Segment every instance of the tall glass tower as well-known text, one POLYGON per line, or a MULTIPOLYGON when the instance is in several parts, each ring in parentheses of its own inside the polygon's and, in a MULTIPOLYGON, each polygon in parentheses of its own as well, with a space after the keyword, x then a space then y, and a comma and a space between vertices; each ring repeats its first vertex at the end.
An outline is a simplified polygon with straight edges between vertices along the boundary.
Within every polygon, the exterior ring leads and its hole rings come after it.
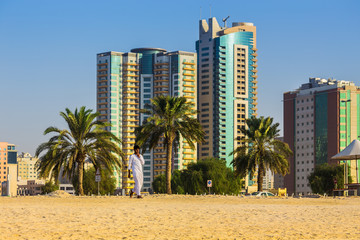
POLYGON ((236 22, 232 23, 232 27, 221 27, 215 18, 210 18, 208 21, 204 20, 200 20, 199 29, 199 39, 196 43, 196 48, 198 56, 198 100, 199 120, 203 127, 206 134, 206 142, 199 146, 199 158, 214 157, 225 159, 228 165, 233 160, 233 156, 229 156, 231 152, 239 146, 240 142, 237 137, 241 137, 240 128, 245 125, 245 119, 257 115, 257 70, 256 27, 251 23, 240 23, 236 22))

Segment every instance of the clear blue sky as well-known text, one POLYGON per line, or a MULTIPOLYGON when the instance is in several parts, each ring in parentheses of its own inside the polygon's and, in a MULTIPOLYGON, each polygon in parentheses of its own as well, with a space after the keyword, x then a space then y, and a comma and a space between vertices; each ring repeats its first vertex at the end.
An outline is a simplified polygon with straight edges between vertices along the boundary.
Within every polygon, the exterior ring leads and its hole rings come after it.
POLYGON ((124 1, 120 0, 112 1, 29 1, 1 0, 0 8, 0 140, 16 144, 19 151, 34 153, 37 146, 48 139, 42 132, 49 126, 66 127, 58 113, 67 107, 73 109, 84 105, 95 110, 96 94, 96 73, 95 62, 97 53, 111 50, 125 52, 137 47, 157 47, 173 50, 195 51, 195 42, 198 37, 198 23, 201 8, 201 18, 210 17, 210 4, 212 16, 217 17, 219 22, 226 16, 230 16, 229 22, 252 22, 257 26, 258 70, 259 115, 271 116, 282 125, 282 93, 293 90, 313 76, 353 81, 360 86, 360 13, 360 1, 305 0, 299 1, 273 1, 269 0, 245 1, 240 0, 226 1, 185 0, 181 1, 124 1))

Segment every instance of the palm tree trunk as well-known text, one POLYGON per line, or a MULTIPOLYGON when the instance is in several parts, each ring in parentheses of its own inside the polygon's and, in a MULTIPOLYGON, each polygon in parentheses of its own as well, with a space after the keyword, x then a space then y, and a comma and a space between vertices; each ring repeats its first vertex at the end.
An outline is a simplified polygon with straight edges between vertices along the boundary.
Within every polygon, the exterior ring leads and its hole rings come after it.
POLYGON ((263 191, 263 183, 264 169, 262 165, 260 164, 258 168, 258 191, 263 191))
POLYGON ((167 194, 172 194, 171 187, 171 174, 172 156, 172 149, 173 141, 170 139, 167 144, 167 154, 166 171, 166 188, 167 194))
POLYGON ((78 165, 78 184, 79 182, 78 189, 78 193, 81 197, 82 196, 84 195, 83 186, 83 179, 84 163, 82 162, 81 161, 78 165))

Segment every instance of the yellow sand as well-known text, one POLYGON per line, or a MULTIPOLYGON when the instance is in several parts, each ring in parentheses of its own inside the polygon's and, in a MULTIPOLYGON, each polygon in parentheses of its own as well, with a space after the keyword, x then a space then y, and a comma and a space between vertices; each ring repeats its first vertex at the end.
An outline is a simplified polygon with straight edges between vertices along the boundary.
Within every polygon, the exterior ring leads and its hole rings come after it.
POLYGON ((270 198, 264 199, 248 197, 218 196, 176 196, 155 195, 148 196, 143 199, 131 199, 127 197, 47 197, 43 196, 35 197, 20 197, 14 198, 0 197, 0 239, 360 239, 360 198, 346 198, 292 199, 270 198))

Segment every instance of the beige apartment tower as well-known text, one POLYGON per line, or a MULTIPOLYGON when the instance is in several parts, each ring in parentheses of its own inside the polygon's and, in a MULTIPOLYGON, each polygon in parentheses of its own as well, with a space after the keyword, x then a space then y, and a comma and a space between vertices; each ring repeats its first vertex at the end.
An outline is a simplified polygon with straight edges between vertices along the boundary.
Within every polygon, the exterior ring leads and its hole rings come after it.
MULTIPOLYGON (((127 166, 128 158, 133 152, 136 137, 134 131, 148 116, 139 113, 139 110, 145 108, 146 104, 150 104, 150 99, 159 95, 181 96, 185 97, 194 104, 194 109, 198 108, 196 96, 197 88, 196 80, 197 76, 197 67, 196 69, 197 56, 195 53, 179 51, 169 52, 163 49, 157 48, 138 48, 126 53, 111 51, 97 54, 97 111, 100 113, 99 120, 109 122, 113 125, 107 129, 113 133, 123 141, 123 146, 121 146, 126 155, 125 164, 127 166)), ((148 192, 152 188, 151 184, 153 180, 157 175, 165 173, 165 169, 166 153, 161 143, 159 146, 152 150, 143 153, 145 162, 144 171, 144 183, 143 190, 148 192)), ((183 169, 188 163, 196 160, 196 155, 197 149, 192 150, 184 140, 180 138, 180 144, 174 149, 173 162, 173 169, 183 169)), ((133 187, 134 181, 127 178, 126 166, 123 170, 119 169, 114 169, 114 176, 117 178, 117 187, 127 190, 133 187)))

